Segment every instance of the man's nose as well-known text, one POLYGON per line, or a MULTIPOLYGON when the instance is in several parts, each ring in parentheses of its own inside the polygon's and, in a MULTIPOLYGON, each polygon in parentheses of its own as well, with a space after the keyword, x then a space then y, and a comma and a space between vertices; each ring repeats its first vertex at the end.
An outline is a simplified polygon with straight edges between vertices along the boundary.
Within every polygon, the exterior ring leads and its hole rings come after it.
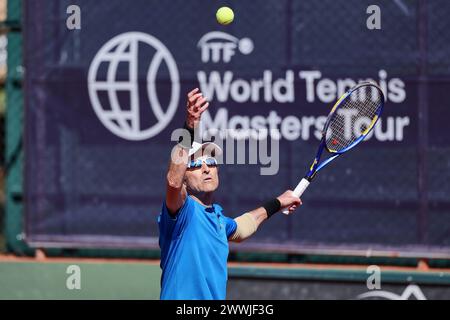
POLYGON ((202 162, 202 171, 206 173, 209 173, 210 169, 206 164, 205 162, 202 162))

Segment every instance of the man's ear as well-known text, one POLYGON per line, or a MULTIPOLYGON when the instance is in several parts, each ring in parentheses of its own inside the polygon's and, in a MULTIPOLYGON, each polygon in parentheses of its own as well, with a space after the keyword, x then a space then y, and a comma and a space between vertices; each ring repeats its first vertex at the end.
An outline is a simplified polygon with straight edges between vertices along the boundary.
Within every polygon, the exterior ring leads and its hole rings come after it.
POLYGON ((185 192, 189 192, 187 182, 187 180, 185 176, 183 179, 183 183, 184 189, 187 191, 185 192))

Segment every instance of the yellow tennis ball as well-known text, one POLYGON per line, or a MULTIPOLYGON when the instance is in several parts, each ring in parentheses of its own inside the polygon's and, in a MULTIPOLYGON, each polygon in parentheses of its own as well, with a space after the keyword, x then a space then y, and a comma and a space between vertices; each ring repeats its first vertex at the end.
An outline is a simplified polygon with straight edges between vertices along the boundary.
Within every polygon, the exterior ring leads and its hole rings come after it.
POLYGON ((234 13, 232 9, 228 7, 223 7, 219 8, 216 14, 217 21, 221 24, 223 25, 227 25, 231 23, 234 19, 234 13))

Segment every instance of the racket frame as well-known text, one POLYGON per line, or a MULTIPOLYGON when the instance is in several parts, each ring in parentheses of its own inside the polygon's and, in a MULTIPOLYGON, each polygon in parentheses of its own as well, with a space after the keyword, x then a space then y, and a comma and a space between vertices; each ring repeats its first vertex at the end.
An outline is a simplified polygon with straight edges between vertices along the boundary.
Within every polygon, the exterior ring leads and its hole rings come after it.
MULTIPOLYGON (((378 85, 372 82, 361 82, 343 94, 330 111, 322 133, 322 138, 315 158, 309 170, 305 176, 297 185, 293 192, 296 196, 300 197, 307 188, 318 172, 332 161, 341 155, 354 147, 364 139, 371 131, 380 117, 384 108, 385 98, 383 91, 378 85), (368 86, 366 85, 374 86, 379 90, 382 97, 381 105, 376 114, 370 126, 352 143, 347 147, 339 151, 335 150, 330 150, 326 145, 326 133, 333 116, 349 95, 362 86, 368 86), (320 159, 324 149, 334 155, 319 164, 320 159)), ((290 212, 286 209, 282 211, 287 216, 290 212)))
POLYGON ((361 82, 356 86, 352 88, 345 93, 340 98, 335 104, 329 114, 322 133, 322 138, 315 158, 309 170, 304 178, 310 182, 312 181, 316 174, 320 170, 327 165, 332 161, 344 153, 348 151, 364 140, 364 139, 371 131, 374 127, 381 115, 384 108, 385 97, 381 88, 376 84, 372 82, 361 82), (363 86, 368 86, 368 85, 376 87, 380 91, 382 98, 381 105, 372 121, 371 125, 353 142, 345 148, 339 151, 329 149, 326 145, 326 133, 333 117, 346 100, 351 94, 353 92, 363 86), (320 159, 324 150, 325 149, 330 153, 334 155, 319 164, 320 159))

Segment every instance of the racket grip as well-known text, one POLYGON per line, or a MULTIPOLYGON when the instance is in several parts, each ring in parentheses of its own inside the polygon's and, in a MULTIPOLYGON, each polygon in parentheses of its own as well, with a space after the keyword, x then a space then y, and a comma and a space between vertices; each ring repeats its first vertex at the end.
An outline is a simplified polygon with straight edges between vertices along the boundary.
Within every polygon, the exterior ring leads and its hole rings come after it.
MULTIPOLYGON (((296 187, 293 192, 297 197, 300 197, 304 192, 309 185, 310 183, 307 179, 303 178, 296 187)), ((287 215, 289 213, 288 209, 284 210, 283 209, 283 213, 287 215)))
POLYGON ((310 183, 307 179, 303 178, 296 187, 293 192, 297 197, 300 197, 304 192, 309 185, 310 183))

